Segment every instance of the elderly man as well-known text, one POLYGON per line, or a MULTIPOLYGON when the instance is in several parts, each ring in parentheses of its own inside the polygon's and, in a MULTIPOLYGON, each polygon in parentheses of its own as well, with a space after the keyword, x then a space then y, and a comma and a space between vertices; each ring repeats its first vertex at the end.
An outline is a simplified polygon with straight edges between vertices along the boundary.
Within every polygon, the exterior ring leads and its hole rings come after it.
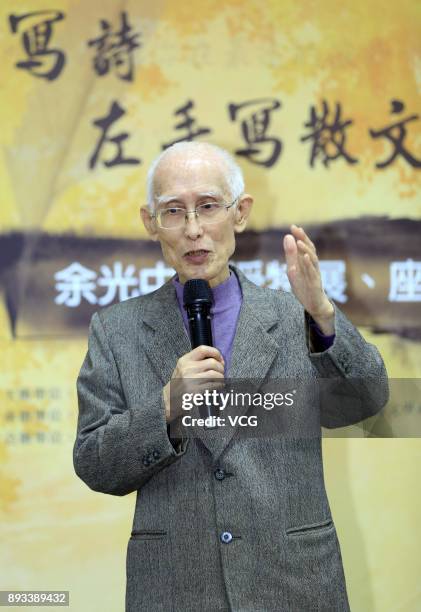
POLYGON ((257 287, 228 262, 235 250, 235 234, 244 230, 254 200, 245 192, 241 170, 226 151, 205 143, 177 143, 163 152, 151 167, 148 177, 148 206, 141 209, 142 220, 152 240, 159 240, 165 259, 178 275, 155 292, 102 310, 92 317, 88 351, 78 379, 79 419, 73 459, 76 472, 93 490, 120 496, 137 491, 133 528, 127 550, 126 612, 253 611, 266 612, 349 611, 341 553, 324 485, 319 426, 334 427, 355 423, 379 411, 387 399, 386 370, 377 349, 366 341, 323 291, 316 249, 303 229, 293 225, 283 244, 293 294, 257 287), (175 421, 170 404, 170 380, 212 379, 296 380, 339 379, 347 383, 339 405, 317 400, 298 413, 301 420, 317 421, 317 436, 227 437, 208 436, 171 438, 169 424, 175 421), (194 277, 207 280, 213 292, 212 320, 214 347, 201 346, 191 351, 186 314, 183 307, 183 284, 194 277), (375 389, 361 379, 381 381, 375 389))

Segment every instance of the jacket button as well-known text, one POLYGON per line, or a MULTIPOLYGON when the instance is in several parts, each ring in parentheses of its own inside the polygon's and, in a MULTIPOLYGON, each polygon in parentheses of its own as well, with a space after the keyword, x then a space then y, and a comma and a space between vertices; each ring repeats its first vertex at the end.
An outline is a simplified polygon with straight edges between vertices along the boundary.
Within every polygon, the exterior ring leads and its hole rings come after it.
POLYGON ((232 534, 229 532, 223 532, 220 536, 220 538, 222 542, 227 544, 230 543, 233 538, 232 534))
POLYGON ((222 468, 218 468, 214 471, 214 475, 216 479, 221 481, 222 480, 225 478, 225 472, 222 468))
POLYGON ((158 450, 154 450, 152 454, 154 459, 157 460, 160 458, 160 452, 158 450))
POLYGON ((149 466, 151 462, 150 461, 148 457, 146 456, 144 456, 142 461, 143 465, 148 466, 149 466))

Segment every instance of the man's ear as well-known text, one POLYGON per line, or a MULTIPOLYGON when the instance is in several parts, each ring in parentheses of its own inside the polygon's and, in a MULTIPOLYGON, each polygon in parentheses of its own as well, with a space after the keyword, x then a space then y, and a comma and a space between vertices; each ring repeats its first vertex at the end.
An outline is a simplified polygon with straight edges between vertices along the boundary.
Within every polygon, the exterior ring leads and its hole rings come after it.
POLYGON ((236 207, 235 212, 234 230, 237 234, 243 232, 246 227, 248 218, 250 214, 253 203, 253 198, 248 194, 243 194, 240 199, 236 207))
POLYGON ((146 206, 142 206, 140 209, 140 215, 144 226, 151 239, 154 241, 158 240, 158 236, 157 227, 155 220, 151 218, 150 213, 150 209, 146 206))

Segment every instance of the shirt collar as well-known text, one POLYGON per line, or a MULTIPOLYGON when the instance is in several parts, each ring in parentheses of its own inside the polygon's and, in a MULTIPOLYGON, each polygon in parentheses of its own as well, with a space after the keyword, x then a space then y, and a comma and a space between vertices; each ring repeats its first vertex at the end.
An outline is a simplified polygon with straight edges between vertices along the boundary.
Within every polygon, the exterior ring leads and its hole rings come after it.
MULTIPOLYGON (((214 302, 212 309, 213 314, 215 314, 230 307, 234 301, 240 296, 241 298, 241 289, 236 274, 230 270, 230 277, 218 285, 212 288, 212 291, 214 302)), ((172 280, 172 282, 175 287, 178 301, 181 307, 183 307, 183 300, 184 284, 180 283, 178 275, 176 275, 172 280)))

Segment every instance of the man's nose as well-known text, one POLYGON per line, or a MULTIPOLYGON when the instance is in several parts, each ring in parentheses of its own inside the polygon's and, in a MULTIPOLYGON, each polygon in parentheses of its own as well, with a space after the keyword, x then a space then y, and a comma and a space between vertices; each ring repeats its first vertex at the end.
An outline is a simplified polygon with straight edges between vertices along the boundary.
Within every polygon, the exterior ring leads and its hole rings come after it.
POLYGON ((185 235, 191 239, 195 239, 203 234, 203 228, 200 222, 197 214, 187 214, 185 222, 185 235))

